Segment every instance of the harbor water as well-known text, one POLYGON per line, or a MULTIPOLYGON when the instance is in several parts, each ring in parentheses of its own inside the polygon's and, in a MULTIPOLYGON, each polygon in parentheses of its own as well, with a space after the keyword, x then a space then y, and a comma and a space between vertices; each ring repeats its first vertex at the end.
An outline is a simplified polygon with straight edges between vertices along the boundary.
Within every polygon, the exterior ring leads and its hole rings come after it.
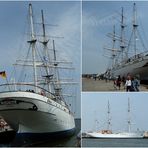
POLYGON ((99 139, 87 138, 83 138, 82 141, 82 147, 148 147, 148 139, 99 139))
POLYGON ((29 147, 27 146, 31 147, 29 146, 33 147, 31 146, 36 147, 76 147, 78 142, 77 136, 80 131, 81 127, 81 120, 79 119, 75 119, 76 127, 76 129, 74 135, 73 135, 69 137, 60 138, 56 138, 51 140, 51 139, 44 141, 38 141, 34 142, 28 141, 30 142, 25 142, 20 145, 20 143, 19 139, 15 139, 15 141, 18 141, 14 143, 13 142, 11 143, 0 144, 0 147, 4 147, 17 146, 22 146, 29 147))

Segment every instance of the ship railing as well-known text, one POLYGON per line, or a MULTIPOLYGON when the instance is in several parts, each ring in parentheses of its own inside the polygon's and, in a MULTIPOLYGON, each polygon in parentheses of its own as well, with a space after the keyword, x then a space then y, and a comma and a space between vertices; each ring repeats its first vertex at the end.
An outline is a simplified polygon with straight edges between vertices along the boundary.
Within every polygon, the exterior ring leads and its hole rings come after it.
POLYGON ((35 93, 45 96, 49 97, 53 99, 57 98, 56 97, 55 94, 54 94, 47 90, 39 86, 35 86, 34 84, 29 84, 25 83, 21 84, 23 83, 4 83, 6 84, 1 84, 0 86, 0 90, 1 94, 3 92, 19 92, 17 91, 30 92, 35 93), (35 90, 33 89, 37 88, 37 92, 35 92, 35 90))
POLYGON ((60 104, 61 104, 67 108, 69 108, 69 107, 66 102, 61 99, 58 98, 60 97, 58 97, 53 93, 52 93, 49 91, 39 86, 36 86, 32 84, 24 83, 4 83, 6 84, 1 84, 0 87, 0 93, 11 92, 27 92, 39 94, 43 96, 45 96, 55 101, 60 104), (38 91, 36 92, 35 92, 34 88, 35 90, 35 86, 36 87, 38 91))
POLYGON ((119 66, 127 63, 132 62, 139 59, 143 59, 144 56, 148 56, 148 51, 147 51, 140 53, 133 56, 129 58, 124 60, 124 61, 119 64, 116 64, 119 66))

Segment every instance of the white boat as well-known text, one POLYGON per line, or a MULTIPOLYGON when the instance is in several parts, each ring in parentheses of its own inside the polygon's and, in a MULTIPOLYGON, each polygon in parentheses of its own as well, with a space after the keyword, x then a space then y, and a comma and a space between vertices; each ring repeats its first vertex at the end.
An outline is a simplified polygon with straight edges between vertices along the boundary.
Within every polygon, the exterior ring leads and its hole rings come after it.
MULTIPOLYGON (((62 87, 62 82, 60 78, 58 68, 63 68, 67 69, 69 68, 60 66, 60 62, 57 60, 54 41, 53 39, 53 50, 47 48, 48 40, 46 38, 45 26, 43 12, 42 10, 42 18, 43 36, 43 41, 39 40, 39 42, 43 45, 43 49, 39 49, 42 54, 40 58, 40 61, 38 61, 37 56, 37 52, 36 47, 37 39, 35 35, 34 28, 33 15, 32 6, 33 5, 29 4, 29 11, 31 31, 31 38, 29 42, 31 49, 31 59, 17 60, 16 65, 21 65, 26 67, 27 66, 33 69, 28 72, 32 72, 33 81, 30 82, 26 81, 16 82, 14 81, 10 83, 3 84, 0 86, 6 88, 0 92, 0 114, 7 122, 11 127, 17 131, 17 135, 22 137, 25 136, 32 138, 33 137, 47 138, 48 137, 61 136, 70 135, 74 133, 75 129, 75 125, 74 116, 64 98, 62 87), (53 54, 53 58, 50 57, 49 52, 50 50, 53 54)), ((69 63, 65 61, 66 65, 69 63)), ((24 72, 28 70, 23 69, 24 72)), ((6 75, 4 70, 4 75, 6 75)), ((64 64, 64 62, 61 63, 64 64)))
POLYGON ((121 36, 117 35, 116 36, 115 27, 114 25, 113 32, 114 33, 109 33, 108 36, 112 38, 112 42, 113 44, 112 48, 104 48, 106 49, 112 53, 110 58, 112 59, 112 65, 110 65, 105 73, 105 77, 113 79, 118 77, 119 75, 122 77, 126 78, 128 76, 126 75, 131 75, 132 77, 139 76, 137 77, 141 80, 148 80, 148 69, 147 71, 148 65, 148 50, 144 44, 144 43, 139 30, 138 29, 139 25, 137 21, 137 15, 136 6, 135 2, 133 8, 133 12, 132 31, 130 36, 128 37, 125 36, 126 26, 124 21, 125 17, 123 13, 123 9, 122 7, 121 20, 120 26, 121 34, 120 32, 121 36))
POLYGON ((86 133, 88 137, 95 138, 113 139, 115 138, 116 139, 132 139, 139 138, 143 138, 144 134, 144 132, 142 131, 136 130, 138 131, 132 132, 131 133, 131 128, 130 113, 130 103, 128 98, 128 112, 129 116, 128 123, 128 132, 113 132, 110 128, 111 123, 110 112, 110 106, 108 101, 108 123, 107 130, 104 130, 92 132, 88 132, 86 133))
POLYGON ((114 133, 109 133, 111 134, 105 133, 93 132, 91 133, 87 133, 90 137, 97 138, 112 139, 116 138, 114 139, 132 139, 143 138, 143 131, 142 133, 136 132, 131 133, 133 132, 130 133, 128 132, 114 133))

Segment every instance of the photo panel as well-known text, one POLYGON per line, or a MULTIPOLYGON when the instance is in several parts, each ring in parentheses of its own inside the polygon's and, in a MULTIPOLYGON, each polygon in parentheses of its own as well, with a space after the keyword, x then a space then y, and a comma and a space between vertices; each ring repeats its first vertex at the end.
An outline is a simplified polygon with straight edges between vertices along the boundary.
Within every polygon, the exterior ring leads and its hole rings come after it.
POLYGON ((91 92, 84 92, 86 93, 82 93, 82 146, 85 147, 147 147, 148 145, 148 139, 147 141, 148 133, 148 128, 147 124, 148 120, 147 115, 148 93, 107 93, 103 92, 99 93, 91 92))
POLYGON ((147 40, 148 32, 147 28, 148 24, 148 18, 147 13, 148 5, 148 1, 135 1, 137 2, 129 1, 83 1, 82 4, 82 91, 116 91, 120 92, 133 91, 147 91, 148 75, 148 49, 147 40))

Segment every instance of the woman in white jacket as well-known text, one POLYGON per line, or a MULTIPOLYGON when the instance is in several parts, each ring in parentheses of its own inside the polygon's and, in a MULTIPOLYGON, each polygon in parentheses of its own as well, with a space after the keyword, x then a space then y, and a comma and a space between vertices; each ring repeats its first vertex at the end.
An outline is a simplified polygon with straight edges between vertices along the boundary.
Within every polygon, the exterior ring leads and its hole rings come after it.
POLYGON ((126 90, 127 92, 131 90, 132 80, 131 82, 131 78, 132 77, 128 76, 125 84, 126 88, 126 90))

